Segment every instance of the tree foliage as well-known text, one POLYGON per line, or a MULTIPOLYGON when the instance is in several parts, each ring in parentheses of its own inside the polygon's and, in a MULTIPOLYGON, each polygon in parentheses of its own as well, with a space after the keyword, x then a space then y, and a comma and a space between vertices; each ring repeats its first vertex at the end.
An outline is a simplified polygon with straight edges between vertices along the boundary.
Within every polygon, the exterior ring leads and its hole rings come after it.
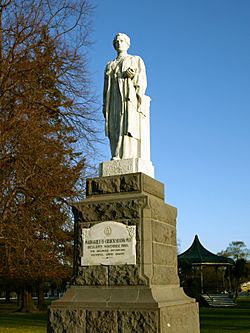
POLYGON ((80 185, 83 178, 84 162, 95 136, 93 121, 94 117, 92 105, 93 101, 89 86, 86 66, 85 47, 87 43, 89 23, 88 18, 90 7, 87 0, 51 0, 43 1, 29 0, 25 1, 15 0, 0 1, 0 171, 0 277, 21 279, 28 282, 33 280, 40 281, 68 276, 71 263, 72 226, 69 217, 69 202, 80 194, 80 185), (81 141, 83 155, 76 151, 81 141))
POLYGON ((227 250, 223 250, 217 254, 222 256, 229 257, 235 260, 243 259, 247 260, 249 258, 250 254, 250 250, 248 249, 243 241, 232 241, 226 249, 227 250))
POLYGON ((218 255, 220 255, 234 259, 235 263, 234 267, 231 269, 227 269, 226 273, 226 277, 231 276, 232 282, 232 286, 235 297, 237 298, 240 285, 242 283, 249 279, 249 270, 248 266, 247 261, 250 255, 250 250, 248 249, 243 241, 232 241, 226 249, 218 253, 218 255))

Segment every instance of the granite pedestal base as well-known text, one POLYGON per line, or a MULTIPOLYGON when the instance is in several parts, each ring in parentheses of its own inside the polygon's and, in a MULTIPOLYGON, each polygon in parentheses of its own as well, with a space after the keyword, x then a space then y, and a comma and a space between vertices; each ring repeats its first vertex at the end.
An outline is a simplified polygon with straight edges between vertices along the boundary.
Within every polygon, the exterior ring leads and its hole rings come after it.
POLYGON ((164 188, 161 183, 141 173, 135 173, 118 176, 95 178, 87 181, 87 199, 74 205, 75 223, 75 265, 73 282, 71 286, 62 298, 52 303, 49 312, 48 332, 53 333, 158 333, 199 333, 199 323, 198 306, 194 299, 188 298, 180 287, 177 272, 176 237, 176 208, 164 203, 164 188), (115 221, 130 226, 136 226, 136 264, 81 266, 81 261, 83 245, 82 234, 83 230, 104 221, 115 221))

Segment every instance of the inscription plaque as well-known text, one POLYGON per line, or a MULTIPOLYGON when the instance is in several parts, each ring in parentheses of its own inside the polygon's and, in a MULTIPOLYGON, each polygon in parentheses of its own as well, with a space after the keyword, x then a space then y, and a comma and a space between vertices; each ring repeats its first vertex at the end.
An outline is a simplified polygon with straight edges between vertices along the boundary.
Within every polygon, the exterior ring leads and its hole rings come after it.
POLYGON ((136 264, 136 226, 127 226, 121 223, 110 221, 99 223, 90 228, 82 228, 83 254, 81 258, 81 266, 102 265, 111 265, 136 264))

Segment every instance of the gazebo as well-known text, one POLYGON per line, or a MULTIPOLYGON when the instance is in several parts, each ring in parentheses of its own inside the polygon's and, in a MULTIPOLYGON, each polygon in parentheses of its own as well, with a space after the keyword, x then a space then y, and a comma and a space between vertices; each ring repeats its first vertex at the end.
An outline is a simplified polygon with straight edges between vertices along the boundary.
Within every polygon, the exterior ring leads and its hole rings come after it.
POLYGON ((217 267, 229 267, 234 265, 234 261, 229 258, 217 255, 209 251, 201 244, 197 235, 196 234, 193 242, 189 249, 184 252, 178 256, 178 263, 180 268, 185 265, 189 265, 195 268, 200 266, 200 279, 201 293, 203 294, 204 290, 204 286, 203 269, 204 266, 212 266, 216 268, 216 277, 217 275, 217 267))

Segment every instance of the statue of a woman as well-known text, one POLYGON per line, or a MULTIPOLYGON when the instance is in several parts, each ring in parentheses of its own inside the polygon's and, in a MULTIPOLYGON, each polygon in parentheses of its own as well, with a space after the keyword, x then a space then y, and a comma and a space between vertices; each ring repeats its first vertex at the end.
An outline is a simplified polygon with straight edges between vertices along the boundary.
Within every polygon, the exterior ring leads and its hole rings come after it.
POLYGON ((117 58, 107 64, 105 71, 103 107, 103 111, 105 119, 106 134, 110 141, 111 154, 113 160, 133 158, 141 158, 141 117, 145 117, 142 105, 147 83, 145 67, 143 60, 138 56, 129 55, 127 51, 130 45, 130 39, 126 34, 119 33, 114 37, 113 44, 117 52, 117 58))

